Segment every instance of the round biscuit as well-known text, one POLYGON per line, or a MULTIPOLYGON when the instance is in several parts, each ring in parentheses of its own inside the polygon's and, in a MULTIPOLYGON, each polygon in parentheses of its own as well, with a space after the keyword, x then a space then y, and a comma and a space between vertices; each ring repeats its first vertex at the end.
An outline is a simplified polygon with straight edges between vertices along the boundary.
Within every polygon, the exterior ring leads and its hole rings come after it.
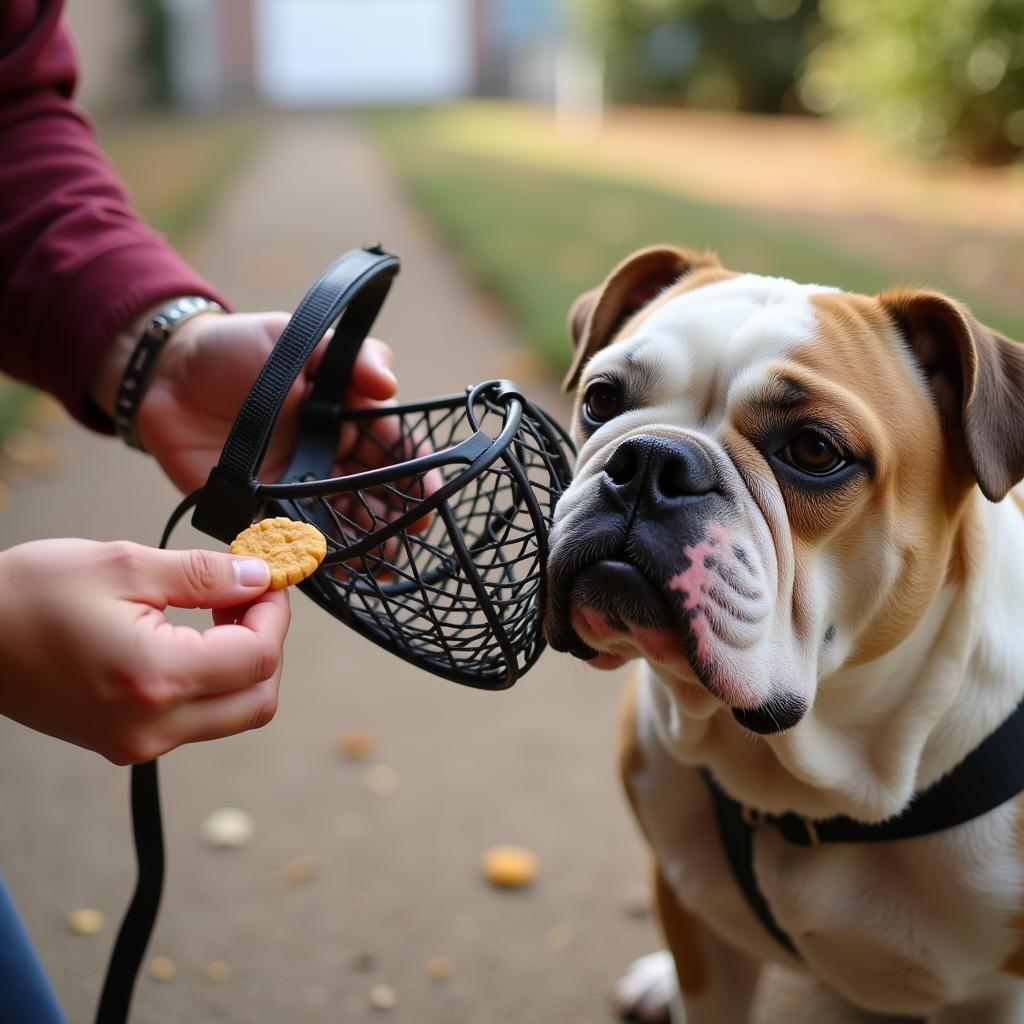
POLYGON ((500 888, 521 888, 534 883, 540 869, 540 861, 536 854, 526 847, 513 845, 500 845, 492 847, 484 853, 481 864, 484 875, 491 884, 500 888))
POLYGON ((267 562, 271 569, 270 590, 278 590, 297 583, 311 575, 319 566, 326 554, 326 539, 320 531, 310 524, 283 517, 273 517, 255 523, 240 533, 231 544, 230 550, 233 555, 257 557, 267 562))

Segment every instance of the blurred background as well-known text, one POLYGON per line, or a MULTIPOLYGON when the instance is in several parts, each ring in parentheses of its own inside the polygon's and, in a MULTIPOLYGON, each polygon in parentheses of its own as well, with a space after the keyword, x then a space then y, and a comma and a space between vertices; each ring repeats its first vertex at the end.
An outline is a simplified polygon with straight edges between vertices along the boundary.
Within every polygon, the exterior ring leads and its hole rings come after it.
POLYGON ((871 292, 896 280, 929 283, 971 301, 979 315, 1017 337, 1024 336, 1024 172, 1024 6, 1010 0, 551 0, 97 0, 70 6, 86 69, 81 98, 101 119, 105 136, 140 202, 158 225, 179 236, 230 179, 232 163, 259 138, 258 109, 366 108, 363 124, 386 152, 400 180, 482 286, 514 317, 526 343, 557 368, 565 363, 563 313, 577 292, 597 281, 627 250, 659 239, 718 249, 727 265, 871 292), (150 108, 181 112, 172 124, 146 123, 164 142, 120 138, 117 116, 150 108), (168 182, 147 182, 136 151, 167 145, 190 170, 168 182))
MULTIPOLYGON (((378 240, 404 257, 403 270, 376 331, 393 345, 404 398, 429 397, 491 376, 509 376, 555 414, 568 414, 556 383, 570 356, 564 318, 571 302, 632 249, 662 241, 717 250, 728 267, 871 292, 897 282, 934 285, 968 302, 983 321, 1024 340, 1024 5, 1014 0, 249 0, 70 0, 68 11, 84 65, 79 96, 142 213, 242 309, 292 308, 323 267, 344 250, 378 240)), ((162 762, 172 873, 151 953, 171 959, 173 971, 141 978, 135 1022, 364 1020, 597 1024, 612 1020, 607 991, 627 961, 659 945, 644 899, 646 860, 615 780, 616 706, 625 675, 601 676, 549 652, 526 680, 504 695, 479 694, 425 678, 337 626, 296 597, 281 712, 267 731, 177 751, 162 762), (540 880, 514 895, 489 888, 479 875, 479 854, 496 841, 526 844, 541 858, 540 880), (249 811, 256 829, 244 849, 211 850, 200 824, 222 805, 249 811)), ((124 770, 0 719, 0 825, 0 859, 73 1022, 88 1020, 133 873, 124 770), (67 914, 89 906, 105 913, 106 925, 91 939, 68 931, 67 914)), ((23 389, 0 381, 0 546, 66 533, 154 542, 177 497, 148 460, 76 428, 23 389)), ((842 1009, 783 986, 764 995, 758 1021, 847 1021, 842 1009)), ((210 543, 186 532, 177 543, 210 543)))
MULTIPOLYGON (((85 67, 79 97, 97 120, 102 139, 148 220, 183 248, 237 181, 237 175, 280 118, 313 111, 353 119, 386 157, 390 173, 486 297, 516 326, 524 354, 558 373, 567 363, 563 315, 574 296, 597 281, 630 249, 659 240, 712 248, 732 267, 871 292, 894 282, 930 284, 968 301, 981 318, 1014 337, 1024 337, 1024 6, 1011 0, 548 0, 72 0, 68 8, 85 67)), ((17 414, 25 395, 9 387, 0 399, 0 432, 17 414)))

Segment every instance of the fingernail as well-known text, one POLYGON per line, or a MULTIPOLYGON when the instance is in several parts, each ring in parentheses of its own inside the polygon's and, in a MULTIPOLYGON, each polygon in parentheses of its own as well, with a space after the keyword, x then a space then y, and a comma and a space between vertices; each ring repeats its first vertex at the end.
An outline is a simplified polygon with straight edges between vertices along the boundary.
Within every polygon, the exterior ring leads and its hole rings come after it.
POLYGON ((393 384, 397 384, 397 379, 395 375, 388 365, 382 360, 378 360, 377 363, 378 368, 382 375, 393 384))
POLYGON ((238 558, 233 561, 233 566, 236 580, 241 586, 252 587, 266 587, 270 580, 270 569, 268 564, 261 559, 249 558, 238 558))

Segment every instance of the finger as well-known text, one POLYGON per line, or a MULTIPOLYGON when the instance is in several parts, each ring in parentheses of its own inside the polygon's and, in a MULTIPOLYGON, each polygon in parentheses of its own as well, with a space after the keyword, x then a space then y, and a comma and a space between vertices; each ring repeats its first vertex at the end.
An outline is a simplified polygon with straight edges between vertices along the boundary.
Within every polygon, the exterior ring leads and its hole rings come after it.
POLYGON ((372 337, 367 337, 362 344, 352 371, 350 382, 350 390, 366 397, 377 400, 391 399, 397 391, 398 384, 397 379, 391 369, 392 355, 390 348, 384 342, 372 337))
POLYGON ((266 563, 259 559, 233 556, 227 553, 200 549, 165 551, 132 544, 112 545, 111 557, 113 570, 119 578, 120 596, 145 602, 161 609, 169 605, 181 608, 231 608, 250 602, 266 590, 270 583, 270 570, 266 563))
POLYGON ((277 711, 280 668, 272 676, 253 685, 230 692, 188 702, 176 708, 166 719, 163 726, 164 741, 169 749, 188 743, 222 738, 264 726, 270 722, 277 711))
MULTIPOLYGON (((211 614, 214 625, 237 624, 251 625, 246 618, 250 610, 261 604, 268 602, 275 603, 286 603, 289 607, 289 617, 290 615, 290 602, 288 589, 277 591, 268 591, 254 600, 234 607, 212 609, 211 614)), ((259 629, 259 619, 257 618, 251 628, 259 629)))
POLYGON ((204 631, 170 624, 165 620, 154 628, 147 655, 153 671, 172 685, 182 699, 189 700, 250 686, 273 675, 279 668, 284 640, 290 621, 290 609, 287 597, 283 592, 270 592, 247 608, 235 623, 216 625, 204 631))

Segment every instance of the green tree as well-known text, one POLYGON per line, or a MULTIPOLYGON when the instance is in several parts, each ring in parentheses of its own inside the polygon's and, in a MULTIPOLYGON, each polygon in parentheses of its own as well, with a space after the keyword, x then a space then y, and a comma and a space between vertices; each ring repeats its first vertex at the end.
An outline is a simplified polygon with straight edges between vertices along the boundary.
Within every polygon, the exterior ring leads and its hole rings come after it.
POLYGON ((822 113, 850 113, 860 118, 885 137, 929 157, 960 155, 978 162, 1005 162, 1024 150, 1024 4, 1019 0, 820 0, 820 14, 829 31, 808 60, 800 87, 800 95, 807 107, 822 113))
POLYGON ((170 15, 163 0, 133 0, 139 25, 139 63, 145 84, 146 98, 149 103, 158 107, 169 107, 173 101, 173 80, 170 51, 171 39, 171 22, 170 15))
POLYGON ((797 71, 810 51, 810 27, 816 23, 816 0, 578 0, 578 9, 599 37, 605 56, 609 97, 624 101, 661 100, 683 102, 693 106, 771 112, 799 107, 795 89, 797 71))

